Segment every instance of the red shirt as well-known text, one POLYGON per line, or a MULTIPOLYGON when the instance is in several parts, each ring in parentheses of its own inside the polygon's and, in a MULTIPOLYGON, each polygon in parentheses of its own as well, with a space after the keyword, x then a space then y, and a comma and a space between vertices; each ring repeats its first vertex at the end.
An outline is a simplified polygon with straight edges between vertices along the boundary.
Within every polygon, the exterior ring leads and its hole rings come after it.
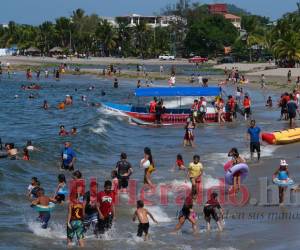
POLYGON ((231 111, 233 111, 235 107, 235 102, 234 98, 230 98, 229 100, 229 104, 228 102, 231 111))
POLYGON ((248 98, 245 98, 243 104, 244 108, 249 108, 251 104, 250 98, 246 99, 248 98))
POLYGON ((176 163, 178 167, 180 167, 184 165, 184 164, 183 160, 176 160, 176 163))
POLYGON ((206 202, 206 206, 209 205, 214 207, 215 209, 215 207, 220 209, 221 207, 219 201, 216 199, 211 199, 206 202))
POLYGON ((100 205, 100 210, 103 216, 106 217, 111 214, 112 214, 113 210, 113 206, 115 202, 115 194, 113 191, 109 192, 102 191, 98 193, 98 201, 100 205))
POLYGON ((64 130, 59 132, 59 136, 67 136, 68 134, 68 132, 64 130))
POLYGON ((155 113, 156 111, 156 102, 155 101, 151 101, 150 104, 150 113, 155 113))

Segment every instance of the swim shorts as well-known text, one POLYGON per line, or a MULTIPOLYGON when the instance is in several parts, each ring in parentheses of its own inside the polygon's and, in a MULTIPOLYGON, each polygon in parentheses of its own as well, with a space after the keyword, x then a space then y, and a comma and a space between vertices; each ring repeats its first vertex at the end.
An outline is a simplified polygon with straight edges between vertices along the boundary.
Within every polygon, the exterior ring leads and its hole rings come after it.
POLYGON ((210 223, 211 217, 217 222, 219 219, 218 215, 216 211, 216 207, 215 209, 214 206, 210 205, 206 206, 205 206, 203 210, 205 218, 205 219, 208 223, 209 221, 210 223))
POLYGON ((39 211, 39 216, 38 220, 39 219, 41 223, 41 227, 44 229, 46 229, 48 227, 48 223, 50 219, 51 216, 49 211, 41 211, 40 213, 39 211))
POLYGON ((253 153, 256 151, 258 153, 260 153, 260 143, 258 142, 250 142, 250 152, 253 153))
POLYGON ((98 229, 100 234, 103 234, 112 227, 113 216, 111 215, 108 216, 102 220, 103 219, 99 219, 98 224, 98 229))
POLYGON ((55 196, 55 200, 59 203, 62 203, 60 202, 65 201, 65 195, 63 194, 58 194, 55 196))
POLYGON ((70 222, 71 226, 71 228, 67 227, 67 238, 71 240, 73 239, 76 234, 77 240, 83 239, 84 237, 84 228, 82 220, 74 220, 70 222))
POLYGON ((137 235, 138 237, 142 237, 142 236, 144 232, 147 236, 149 229, 149 222, 147 223, 139 223, 138 228, 137 235))
POLYGON ((289 112, 288 114, 290 119, 294 119, 296 117, 296 113, 294 112, 289 112))
POLYGON ((119 180, 118 185, 120 190, 122 188, 124 189, 128 187, 128 180, 129 180, 128 176, 123 176, 122 178, 122 176, 117 180, 119 180))

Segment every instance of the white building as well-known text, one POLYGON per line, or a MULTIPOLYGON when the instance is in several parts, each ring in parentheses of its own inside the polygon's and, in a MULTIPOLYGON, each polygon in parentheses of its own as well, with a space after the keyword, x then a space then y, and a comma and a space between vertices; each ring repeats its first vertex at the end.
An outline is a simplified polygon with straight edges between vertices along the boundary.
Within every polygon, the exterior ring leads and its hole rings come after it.
POLYGON ((144 16, 137 14, 131 14, 133 15, 115 17, 117 18, 114 19, 118 22, 123 22, 127 23, 129 27, 134 27, 142 22, 144 22, 149 26, 153 28, 160 27, 167 27, 172 23, 177 23, 181 22, 185 24, 188 22, 184 19, 178 16, 173 15, 171 16, 144 16))

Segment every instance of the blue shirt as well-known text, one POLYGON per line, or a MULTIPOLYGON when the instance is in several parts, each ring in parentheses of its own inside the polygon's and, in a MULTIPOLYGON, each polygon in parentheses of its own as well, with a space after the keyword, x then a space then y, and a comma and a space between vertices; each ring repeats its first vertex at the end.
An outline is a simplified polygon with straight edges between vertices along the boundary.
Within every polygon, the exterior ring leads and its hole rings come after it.
POLYGON ((64 148, 64 150, 62 152, 63 164, 65 165, 69 165, 72 161, 75 156, 76 158, 76 155, 74 151, 73 152, 72 148, 64 148))
POLYGON ((259 134, 260 136, 261 129, 258 127, 250 128, 252 127, 248 128, 248 134, 250 134, 250 142, 252 142, 256 143, 260 141, 259 134))

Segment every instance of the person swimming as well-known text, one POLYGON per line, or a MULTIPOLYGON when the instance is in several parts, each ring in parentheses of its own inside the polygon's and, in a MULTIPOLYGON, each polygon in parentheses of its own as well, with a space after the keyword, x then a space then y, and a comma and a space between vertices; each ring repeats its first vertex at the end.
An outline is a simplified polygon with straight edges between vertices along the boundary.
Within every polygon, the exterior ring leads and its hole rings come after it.
POLYGON ((177 166, 179 170, 181 170, 185 171, 186 168, 185 167, 182 155, 181 154, 177 154, 176 161, 172 169, 174 171, 177 166))
POLYGON ((23 149, 23 160, 29 161, 30 160, 29 151, 26 147, 23 149))
POLYGON ((15 148, 14 143, 9 143, 5 144, 5 146, 7 153, 11 160, 16 160, 17 158, 18 150, 15 148))

